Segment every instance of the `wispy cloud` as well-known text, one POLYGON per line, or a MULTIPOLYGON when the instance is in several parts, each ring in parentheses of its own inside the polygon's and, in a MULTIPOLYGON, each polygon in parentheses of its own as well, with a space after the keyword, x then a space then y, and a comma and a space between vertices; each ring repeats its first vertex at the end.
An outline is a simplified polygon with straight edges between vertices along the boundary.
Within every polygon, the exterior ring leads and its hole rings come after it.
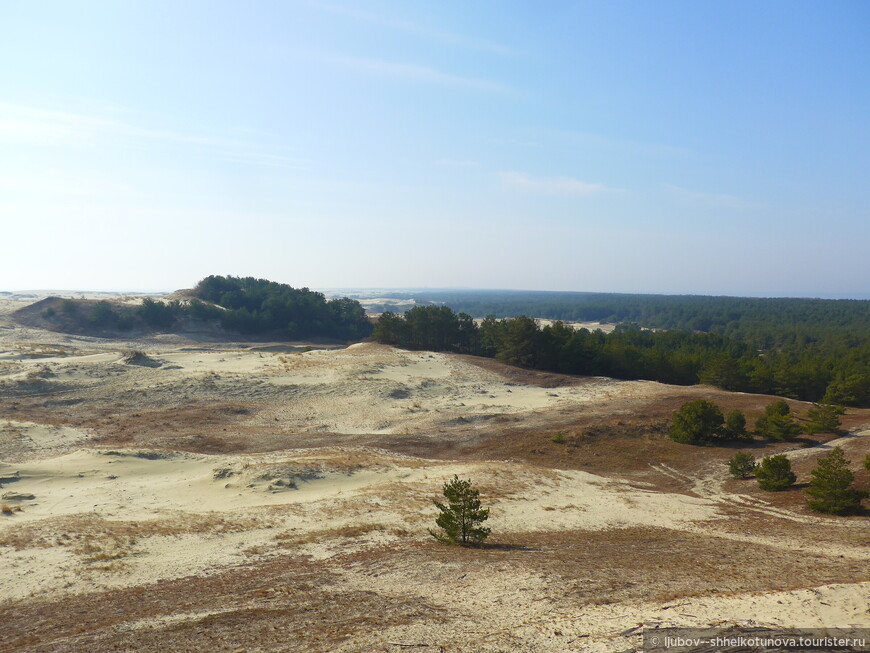
POLYGON ((486 79, 462 76, 444 72, 434 68, 416 64, 375 59, 352 57, 332 54, 321 57, 327 62, 366 73, 386 77, 406 79, 412 81, 458 87, 474 90, 492 92, 511 92, 511 88, 503 84, 486 79))
POLYGON ((519 146, 527 148, 541 148, 541 143, 534 141, 517 139, 515 138, 494 138, 489 140, 496 144, 502 145, 519 146))
POLYGON ((735 195, 704 192, 687 189, 682 187, 670 184, 662 184, 662 188, 667 192, 681 201, 701 206, 742 210, 753 209, 762 207, 762 204, 744 199, 735 195))
POLYGON ((110 131, 116 127, 114 122, 65 112, 46 110, 0 102, 0 140, 7 142, 15 142, 46 145, 58 145, 71 142, 87 140, 95 133, 110 131))
POLYGON ((254 152, 241 152, 237 154, 221 156, 215 157, 219 160, 272 167, 288 168, 301 170, 306 168, 304 160, 296 158, 279 155, 254 152))
POLYGON ((47 144, 59 144, 65 141, 88 139, 103 134, 189 143, 201 145, 217 145, 232 146, 239 145, 239 142, 195 133, 188 133, 140 127, 128 123, 83 115, 0 102, 0 137, 15 140, 29 141, 35 139, 47 144))
POLYGON ((556 134, 560 140, 565 140, 578 145, 596 147, 625 153, 659 157, 687 157, 693 154, 692 150, 681 146, 619 138, 604 135, 585 132, 567 131, 557 131, 556 134))
POLYGON ((6 189, 13 192, 36 194, 41 196, 50 195, 58 195, 82 197, 118 197, 127 196, 135 192, 135 188, 130 184, 99 176, 72 176, 59 172, 42 173, 39 177, 0 176, 0 189, 6 189))
POLYGON ((503 172, 498 175, 503 185, 507 187, 527 192, 548 195, 586 196, 607 191, 616 190, 599 183, 588 182, 568 177, 537 178, 521 172, 503 172))
POLYGON ((0 102, 0 142, 45 146, 91 145, 105 138, 147 140, 190 145, 208 149, 215 157, 256 165, 290 165, 297 167, 301 165, 300 160, 274 154, 260 152, 257 144, 247 140, 222 137, 203 133, 168 130, 136 125, 131 123, 80 114, 0 102))
POLYGON ((312 0, 309 5, 326 12, 364 22, 375 24, 442 42, 452 46, 464 48, 501 55, 510 55, 513 51, 509 48, 488 40, 435 29, 414 22, 363 11, 355 7, 312 0))
POLYGON ((438 166, 439 165, 462 168, 473 168, 480 167, 480 163, 478 161, 468 160, 441 159, 437 161, 438 166))

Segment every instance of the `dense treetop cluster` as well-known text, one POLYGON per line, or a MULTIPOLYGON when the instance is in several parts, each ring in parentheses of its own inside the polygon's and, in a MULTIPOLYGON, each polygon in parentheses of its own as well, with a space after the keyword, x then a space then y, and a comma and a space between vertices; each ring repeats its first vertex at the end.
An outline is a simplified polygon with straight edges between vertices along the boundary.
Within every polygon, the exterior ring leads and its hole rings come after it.
POLYGON ((312 291, 307 288, 296 289, 286 284, 250 277, 212 276, 200 281, 193 290, 196 297, 224 308, 220 316, 222 323, 228 328, 242 333, 253 334, 276 332, 291 338, 322 336, 345 340, 359 340, 371 334, 372 327, 362 306, 356 300, 345 298, 326 300, 322 293, 312 291))
POLYGON ((355 300, 344 298, 326 300, 323 294, 261 279, 214 276, 209 276, 198 283, 189 302, 175 300, 164 302, 146 298, 139 306, 120 305, 106 302, 63 300, 57 309, 50 307, 43 312, 43 317, 70 331, 127 332, 136 330, 182 331, 194 322, 218 324, 228 331, 248 336, 270 337, 281 340, 314 337, 324 337, 347 341, 356 341, 369 336, 373 328, 362 306, 355 300))

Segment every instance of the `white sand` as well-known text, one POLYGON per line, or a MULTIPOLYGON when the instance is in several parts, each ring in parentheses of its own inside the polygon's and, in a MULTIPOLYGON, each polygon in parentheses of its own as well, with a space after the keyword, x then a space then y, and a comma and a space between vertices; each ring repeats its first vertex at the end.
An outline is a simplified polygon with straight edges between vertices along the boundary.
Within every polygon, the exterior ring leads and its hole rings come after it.
POLYGON ((451 464, 432 461, 403 467, 401 458, 361 448, 352 451, 366 455, 364 469, 340 469, 316 453, 213 456, 142 450, 82 450, 56 457, 19 464, 0 463, 0 475, 20 479, 8 485, 18 493, 34 495, 36 499, 20 502, 27 509, 12 520, 0 521, 0 528, 57 516, 88 513, 111 519, 144 520, 175 510, 202 514, 287 504, 308 504, 344 496, 381 496, 387 487, 395 498, 423 495, 438 496, 441 484, 456 474, 473 477, 483 484, 509 478, 513 493, 494 503, 493 518, 512 531, 558 530, 567 528, 602 529, 614 527, 644 525, 675 528, 716 517, 715 503, 704 499, 640 490, 623 482, 577 471, 544 472, 519 463, 451 464))
POLYGON ((493 417, 546 411, 628 397, 652 397, 670 392, 669 386, 647 381, 620 381, 604 378, 586 378, 576 385, 556 388, 544 388, 513 383, 498 374, 447 354, 406 351, 367 342, 343 349, 285 353, 240 350, 217 350, 149 349, 147 353, 156 366, 127 365, 121 352, 94 353, 75 351, 59 357, 54 348, 34 359, 30 348, 12 347, 0 351, 0 389, 24 387, 31 393, 70 392, 113 395, 136 393, 143 407, 165 405, 164 396, 174 401, 195 399, 199 393, 251 399, 266 396, 277 399, 263 415, 263 424, 276 421, 289 430, 355 434, 364 433, 436 433, 440 429, 462 423, 483 426, 493 417))
MULTIPOLYGON (((22 464, 0 464, 0 476, 19 476, 9 487, 34 499, 12 502, 25 510, 0 521, 0 538, 9 530, 73 515, 92 516, 111 521, 144 523, 169 519, 184 521, 184 513, 260 520, 261 526, 241 534, 204 532, 173 536, 146 536, 129 548, 122 575, 96 573, 103 585, 121 585, 194 573, 228 564, 250 547, 274 544, 275 533, 282 532, 296 536, 363 522, 398 527, 423 534, 435 511, 430 500, 455 473, 487 484, 509 478, 515 493, 493 501, 491 522, 496 529, 522 532, 570 528, 603 529, 623 526, 652 525, 679 528, 716 518, 715 503, 686 496, 633 490, 624 483, 580 472, 550 473, 510 463, 453 464, 409 459, 358 448, 337 456, 335 451, 317 450, 291 455, 207 456, 146 451, 117 453, 86 450, 22 464), (362 456, 366 467, 354 472, 332 462, 362 456), (294 482, 297 489, 274 485, 277 479, 294 482)), ((92 581, 79 579, 79 571, 88 567, 66 549, 36 547, 10 553, 0 571, 0 584, 27 573, 28 583, 16 585, 15 597, 53 591, 82 591, 92 581)), ((346 544, 338 548, 329 542, 307 543, 299 550, 318 559, 349 551, 346 544)), ((367 541, 390 541, 375 532, 367 541)))
POLYGON ((84 431, 64 426, 52 426, 20 421, 0 419, 0 444, 9 449, 14 448, 29 455, 42 455, 78 445, 90 439, 92 435, 84 431))

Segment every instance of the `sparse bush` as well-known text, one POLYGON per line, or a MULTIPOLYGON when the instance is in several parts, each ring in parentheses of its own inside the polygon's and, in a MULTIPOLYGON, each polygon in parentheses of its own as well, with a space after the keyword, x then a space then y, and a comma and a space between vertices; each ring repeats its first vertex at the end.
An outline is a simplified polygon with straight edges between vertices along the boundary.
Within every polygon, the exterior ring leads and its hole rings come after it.
POLYGON ((755 427, 757 433, 768 439, 783 441, 795 439, 801 432, 802 428, 795 420, 787 403, 783 400, 777 400, 766 406, 764 414, 757 419, 755 427))
POLYGON ((674 441, 685 444, 707 444, 715 438, 721 437, 724 420, 723 414, 716 404, 706 400, 698 399, 683 404, 678 411, 673 413, 672 424, 669 434, 674 441))
POLYGON ((208 304, 198 299, 194 298, 189 303, 187 307, 187 311, 192 318, 203 320, 220 319, 222 310, 213 305, 208 304))
POLYGON ((552 442, 558 444, 565 444, 566 440, 564 432, 557 432, 551 439, 552 442))
POLYGON ((122 313, 124 314, 119 315, 116 322, 116 326, 118 330, 123 331, 129 331, 134 327, 135 323, 133 316, 127 313, 122 313))
POLYGON ((42 312, 42 317, 48 319, 52 318, 56 315, 56 311, 53 307, 49 307, 42 312))
POLYGON ((756 468, 756 462, 753 456, 746 452, 742 452, 735 453, 735 456, 729 460, 728 465, 730 473, 734 478, 743 479, 752 477, 756 468))
POLYGON ((169 329, 184 312, 184 308, 178 301, 162 302, 155 301, 147 296, 136 311, 139 317, 152 327, 169 329))
POLYGON ((11 505, 6 504, 2 504, 1 506, 0 504, 0 512, 7 515, 11 515, 14 511, 14 510, 11 505))
POLYGON ((838 431, 841 423, 840 417, 845 411, 843 407, 829 404, 824 404, 814 403, 812 408, 808 410, 808 417, 810 421, 804 428, 805 432, 809 434, 820 433, 833 433, 838 431))
POLYGON ((787 415, 791 413, 790 407, 786 401, 781 398, 770 403, 765 409, 765 415, 787 415))
POLYGON ((446 544, 459 544, 463 546, 482 543, 490 534, 491 529, 481 526, 489 518, 489 508, 481 508, 478 490, 474 489, 470 480, 460 480, 456 474, 452 480, 443 484, 443 494, 449 503, 446 504, 433 500, 440 513, 435 522, 442 532, 436 532, 429 528, 429 533, 439 541, 446 544))
POLYGON ((796 480, 796 476, 791 470, 791 464, 789 459, 785 455, 781 454, 763 458, 756 468, 755 473, 760 488, 767 491, 779 491, 784 490, 792 486, 796 480))
POLYGON ((870 454, 866 454, 868 455, 865 457, 863 465, 865 469, 870 470, 870 454))
POLYGON ((82 561, 88 563, 109 562, 119 560, 130 555, 132 551, 131 547, 136 544, 135 538, 112 537, 98 542, 92 541, 85 541, 74 546, 74 551, 82 557, 82 561))
POLYGON ((96 303, 92 309, 89 318, 91 325, 98 328, 109 328, 115 324, 117 320, 117 315, 109 302, 104 300, 96 303))
POLYGON ((840 447, 835 447, 830 453, 819 459, 817 466, 812 472, 812 478, 805 492, 812 498, 807 500, 808 506, 815 511, 833 514, 842 514, 857 511, 861 506, 861 500, 868 497, 868 492, 854 487, 854 475, 849 468, 849 463, 840 447))

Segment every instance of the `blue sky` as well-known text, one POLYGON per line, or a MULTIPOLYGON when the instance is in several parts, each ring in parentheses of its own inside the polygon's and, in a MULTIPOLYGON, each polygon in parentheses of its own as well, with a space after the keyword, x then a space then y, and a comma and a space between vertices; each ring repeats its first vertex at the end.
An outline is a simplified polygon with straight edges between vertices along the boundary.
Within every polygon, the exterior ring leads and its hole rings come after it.
POLYGON ((25 2, 0 0, 0 217, 3 226, 0 289, 52 288, 148 290, 186 288, 207 274, 253 275, 307 287, 462 287, 758 295, 855 295, 867 293, 870 270, 870 56, 870 4, 863 2, 429 2, 269 1, 25 2))

